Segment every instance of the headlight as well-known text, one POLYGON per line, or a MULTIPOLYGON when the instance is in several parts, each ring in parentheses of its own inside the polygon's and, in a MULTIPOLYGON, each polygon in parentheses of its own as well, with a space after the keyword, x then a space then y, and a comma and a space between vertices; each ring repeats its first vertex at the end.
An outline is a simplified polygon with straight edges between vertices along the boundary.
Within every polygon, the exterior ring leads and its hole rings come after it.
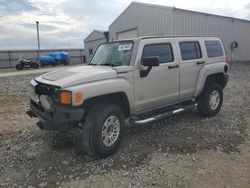
POLYGON ((45 95, 41 95, 40 97, 40 101, 42 105, 46 110, 50 110, 51 108, 51 101, 50 97, 45 95))

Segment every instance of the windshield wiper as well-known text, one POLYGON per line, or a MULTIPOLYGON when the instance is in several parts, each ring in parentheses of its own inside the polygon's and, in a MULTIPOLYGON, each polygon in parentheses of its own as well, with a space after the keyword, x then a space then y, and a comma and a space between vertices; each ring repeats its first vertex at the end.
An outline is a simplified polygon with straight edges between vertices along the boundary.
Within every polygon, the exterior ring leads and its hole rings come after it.
POLYGON ((112 63, 103 63, 105 64, 100 64, 98 65, 109 66, 113 66, 111 67, 118 66, 112 63))
POLYGON ((96 66, 98 64, 90 63, 87 65, 91 65, 96 66))

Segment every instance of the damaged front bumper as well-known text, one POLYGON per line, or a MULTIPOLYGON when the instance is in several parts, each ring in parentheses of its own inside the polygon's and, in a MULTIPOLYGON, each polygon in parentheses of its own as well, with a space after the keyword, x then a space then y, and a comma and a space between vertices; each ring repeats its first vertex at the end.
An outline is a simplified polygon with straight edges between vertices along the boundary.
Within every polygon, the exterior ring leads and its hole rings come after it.
POLYGON ((67 131, 71 125, 75 124, 80 122, 84 114, 84 110, 83 107, 73 107, 67 106, 57 105, 50 110, 49 111, 44 109, 41 105, 31 100, 30 104, 30 108, 26 113, 31 117, 35 117, 39 118, 39 122, 37 122, 37 126, 42 130, 50 130, 67 131))

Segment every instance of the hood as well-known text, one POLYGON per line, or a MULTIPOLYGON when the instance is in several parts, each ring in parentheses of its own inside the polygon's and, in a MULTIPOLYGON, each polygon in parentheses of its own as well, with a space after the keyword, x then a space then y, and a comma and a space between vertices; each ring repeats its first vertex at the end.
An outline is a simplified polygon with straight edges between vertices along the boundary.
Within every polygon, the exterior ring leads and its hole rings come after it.
POLYGON ((76 67, 67 69, 63 69, 51 72, 43 75, 35 79, 39 82, 45 83, 46 84, 58 86, 63 88, 71 86, 95 81, 109 79, 118 77, 115 69, 111 67, 107 66, 78 66, 76 67))

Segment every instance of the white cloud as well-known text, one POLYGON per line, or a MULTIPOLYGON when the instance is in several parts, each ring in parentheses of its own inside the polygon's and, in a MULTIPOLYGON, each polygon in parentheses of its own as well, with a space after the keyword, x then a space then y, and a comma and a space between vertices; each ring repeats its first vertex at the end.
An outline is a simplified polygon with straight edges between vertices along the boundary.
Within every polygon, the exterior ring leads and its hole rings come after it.
MULTIPOLYGON (((131 0, 108 0, 104 1, 90 0, 58 0, 54 1, 48 0, 12 0, 15 4, 15 11, 9 11, 13 9, 8 0, 2 0, 0 3, 0 27, 0 48, 36 48, 36 28, 35 21, 39 20, 40 24, 41 48, 66 47, 83 47, 83 39, 94 29, 106 30, 111 22, 131 3, 131 0)), ((250 5, 249 0, 187 0, 153 0, 137 0, 140 2, 157 4, 192 10, 228 16, 250 20, 250 5)))

